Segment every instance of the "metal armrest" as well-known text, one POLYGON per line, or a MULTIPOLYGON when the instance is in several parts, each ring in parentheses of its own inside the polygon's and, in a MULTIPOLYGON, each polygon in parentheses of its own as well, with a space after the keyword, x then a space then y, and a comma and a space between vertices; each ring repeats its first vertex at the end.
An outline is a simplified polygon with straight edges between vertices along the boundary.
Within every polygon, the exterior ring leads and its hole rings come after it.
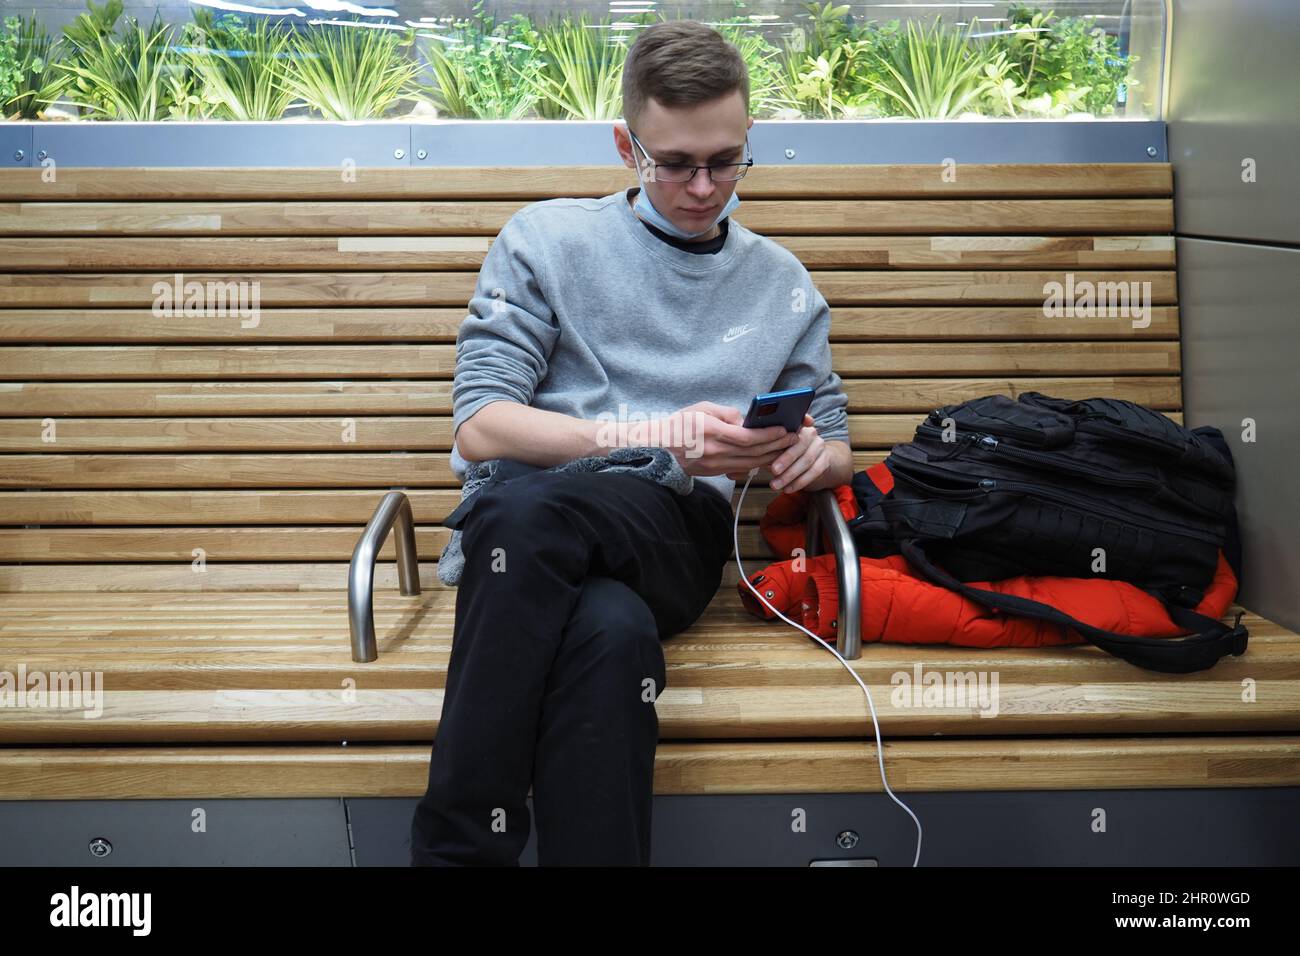
POLYGON ((373 619, 373 576, 376 557, 395 521, 397 527, 396 544, 399 585, 402 595, 418 595, 420 590, 412 511, 408 498, 401 492, 393 491, 384 496, 355 546, 349 569, 348 594, 348 608, 353 662, 373 662, 378 658, 373 619))
POLYGON ((832 624, 837 633, 837 651, 845 660, 859 659, 861 652, 861 581, 860 568, 851 532, 839 508, 835 492, 829 489, 821 489, 814 492, 807 516, 806 529, 806 554, 810 558, 820 553, 821 536, 820 531, 824 525, 828 530, 836 556, 839 599, 837 618, 832 624))

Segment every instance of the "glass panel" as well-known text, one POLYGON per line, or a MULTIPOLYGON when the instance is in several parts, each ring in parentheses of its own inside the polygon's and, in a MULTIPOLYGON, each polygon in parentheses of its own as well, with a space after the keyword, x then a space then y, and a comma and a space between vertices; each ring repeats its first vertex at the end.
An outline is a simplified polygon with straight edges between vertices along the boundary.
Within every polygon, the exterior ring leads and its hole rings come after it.
POLYGON ((858 3, 762 2, 445 2, 441 0, 262 2, 207 0, 157 5, 110 0, 91 9, 71 0, 0 0, 8 24, 0 48, 0 92, 6 117, 30 119, 376 119, 381 118, 616 119, 621 117, 621 67, 628 47, 642 29, 661 20, 694 19, 711 24, 737 46, 750 69, 752 115, 757 119, 1160 118, 1165 29, 1163 0, 1059 0, 1035 5, 1009 2, 903 2, 858 3))

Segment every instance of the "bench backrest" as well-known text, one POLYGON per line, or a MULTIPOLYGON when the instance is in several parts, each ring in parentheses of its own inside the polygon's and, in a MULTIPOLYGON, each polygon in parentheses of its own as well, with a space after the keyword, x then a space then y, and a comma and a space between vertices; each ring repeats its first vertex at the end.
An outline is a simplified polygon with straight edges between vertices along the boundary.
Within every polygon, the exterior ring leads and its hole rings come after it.
MULTIPOLYGON (((636 183, 630 169, 604 167, 361 169, 350 183, 332 169, 61 169, 52 183, 37 168, 0 173, 0 591, 342 588, 355 539, 386 489, 404 488, 412 499, 425 581, 448 533, 437 524, 460 499, 449 461, 455 337, 491 239, 515 210, 531 201, 565 195, 601 196, 636 183)), ((988 392, 1118 396, 1177 413, 1181 404, 1170 166, 1124 165, 757 167, 741 186, 736 220, 788 247, 804 261, 832 308, 834 366, 845 381, 858 468, 879 460, 933 407, 988 392), (1149 289, 1149 314, 1044 314, 1045 289, 1054 281, 1077 303, 1092 282, 1103 294, 1149 289)), ((764 487, 746 500, 744 554, 764 554, 753 523, 771 498, 764 487)), ((394 586, 391 568, 383 569, 376 585, 394 586)))

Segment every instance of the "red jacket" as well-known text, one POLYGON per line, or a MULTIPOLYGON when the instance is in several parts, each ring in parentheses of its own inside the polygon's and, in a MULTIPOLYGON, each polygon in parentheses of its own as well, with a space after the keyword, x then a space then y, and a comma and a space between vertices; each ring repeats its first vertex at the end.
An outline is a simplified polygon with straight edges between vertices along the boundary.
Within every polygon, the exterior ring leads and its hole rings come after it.
MULTIPOLYGON (((900 555, 883 558, 859 558, 862 583, 862 642, 945 644, 973 647, 1034 647, 1084 643, 1084 639, 1074 631, 1055 624, 1004 615, 918 576, 900 555)), ((1105 630, 1141 637, 1176 637, 1187 633, 1172 622, 1159 600, 1127 582, 1093 578, 1026 576, 991 582, 969 582, 975 587, 1020 596, 1052 605, 1082 622, 1105 630)), ((833 552, 810 558, 798 556, 777 562, 749 575, 751 583, 780 611, 831 644, 837 633, 830 625, 838 616, 838 583, 833 552)), ((804 524, 811 492, 776 495, 759 524, 763 537, 777 554, 787 556, 804 547, 804 524)), ((1215 619, 1222 618, 1236 596, 1237 580, 1221 551, 1215 576, 1196 612, 1215 619)), ((776 619, 741 580, 736 584, 747 610, 764 619, 776 619)), ((843 515, 849 520, 859 513, 851 485, 841 485, 834 490, 843 515)), ((866 472, 883 494, 893 489, 892 476, 881 462, 866 472)))

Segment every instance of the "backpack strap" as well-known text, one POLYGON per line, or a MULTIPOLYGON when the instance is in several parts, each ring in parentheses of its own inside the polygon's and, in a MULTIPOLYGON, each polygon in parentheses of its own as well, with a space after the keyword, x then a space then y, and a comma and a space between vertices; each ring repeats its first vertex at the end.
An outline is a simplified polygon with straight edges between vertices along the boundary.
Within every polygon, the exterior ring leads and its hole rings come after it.
POLYGON ((963 595, 984 606, 1028 618, 1050 622, 1071 628, 1102 650, 1142 668, 1169 673, 1187 673, 1210 669, 1224 655, 1240 656, 1247 648, 1248 630, 1240 625, 1242 615, 1239 611, 1232 628, 1221 622, 1160 599, 1173 623, 1193 633, 1183 638, 1146 638, 1106 631, 1081 622, 1050 605, 1020 597, 971 587, 932 563, 924 551, 921 539, 911 538, 900 542, 902 553, 909 563, 931 581, 963 595))

